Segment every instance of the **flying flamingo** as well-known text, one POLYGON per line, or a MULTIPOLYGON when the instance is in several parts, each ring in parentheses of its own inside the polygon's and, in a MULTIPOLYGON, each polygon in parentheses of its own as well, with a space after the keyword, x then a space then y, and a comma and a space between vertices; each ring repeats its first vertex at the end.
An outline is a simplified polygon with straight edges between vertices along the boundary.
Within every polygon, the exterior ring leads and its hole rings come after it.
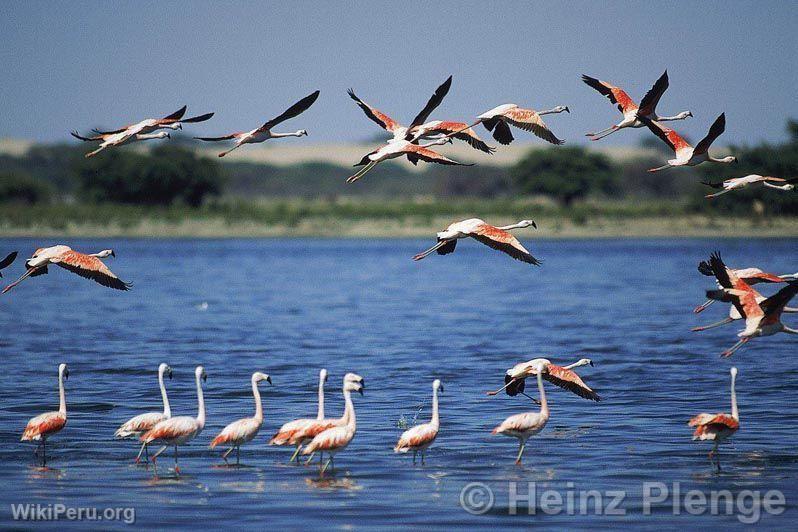
POLYGON ((637 116, 641 115, 658 122, 667 121, 682 120, 693 116, 690 111, 684 111, 673 116, 660 117, 656 113, 656 106, 669 85, 667 69, 647 93, 641 101, 640 107, 634 102, 624 90, 609 83, 586 75, 582 75, 582 81, 589 86, 608 98, 611 103, 617 105, 618 110, 623 114, 623 119, 617 124, 598 132, 585 134, 594 141, 598 140, 624 128, 640 128, 646 126, 637 116))
POLYGON ((393 140, 406 140, 411 141, 430 140, 449 135, 466 142, 473 148, 491 154, 495 149, 489 146, 466 124, 462 122, 443 121, 437 120, 425 122, 431 112, 438 107, 450 88, 451 80, 451 75, 442 85, 438 87, 423 109, 412 122, 410 127, 403 126, 384 113, 366 103, 357 96, 352 89, 349 89, 348 94, 364 112, 368 118, 393 135, 393 140))
POLYGON ((390 140, 384 145, 365 155, 355 166, 363 167, 347 179, 346 183, 352 183, 358 180, 378 164, 387 160, 394 159, 405 155, 411 163, 416 164, 420 160, 427 162, 448 165, 473 166, 473 164, 461 163, 446 157, 430 149, 430 146, 441 145, 452 141, 446 136, 424 144, 417 144, 413 141, 403 140, 390 140))
MULTIPOLYGON (((744 318, 743 317, 739 310, 733 304, 729 309, 728 317, 720 321, 706 325, 694 327, 690 330, 694 332, 700 332, 719 327, 733 322, 744 318)), ((758 304, 768 299, 752 288, 751 289, 755 296, 755 300, 758 304)), ((785 306, 782 312, 785 313, 798 313, 798 308, 785 306)), ((713 302, 715 300, 708 300, 713 302)))
POLYGON ((240 446, 244 443, 251 441, 258 433, 263 422, 263 414, 261 398, 257 383, 264 380, 270 384, 272 383, 269 375, 261 372, 256 372, 252 374, 251 383, 255 404, 255 413, 254 417, 248 418, 243 418, 229 424, 212 440, 210 447, 214 448, 219 445, 228 445, 231 447, 221 455, 227 465, 227 457, 235 448, 236 452, 236 465, 240 465, 240 446))
MULTIPOLYGON (((64 380, 68 379, 69 373, 67 366, 64 362, 59 365, 59 374, 58 378, 59 388, 59 410, 41 414, 29 420, 21 437, 21 441, 35 441, 40 444, 42 451, 42 466, 46 466, 46 439, 50 436, 58 432, 63 429, 67 422, 67 413, 65 395, 64 380)), ((38 455, 38 445, 35 454, 38 455)))
POLYGON ((746 321, 746 328, 737 335, 741 339, 733 346, 720 355, 724 357, 730 356, 737 350, 755 337, 773 335, 781 332, 789 334, 798 334, 798 329, 793 329, 786 326, 781 322, 781 316, 787 303, 798 293, 798 281, 789 281, 787 285, 772 296, 759 303, 755 300, 757 294, 751 287, 728 271, 719 254, 713 254, 710 260, 710 264, 722 288, 718 290, 707 290, 707 298, 733 303, 742 316, 746 321))
POLYGON ((312 436, 292 444, 294 437, 301 431, 312 425, 325 419, 324 400, 324 385, 327 380, 328 373, 326 369, 321 369, 319 374, 318 395, 318 408, 317 417, 314 419, 307 418, 294 420, 283 424, 278 431, 269 442, 270 445, 276 445, 280 446, 289 445, 296 445, 296 449, 289 462, 295 460, 298 455, 303 443, 312 439, 312 436))
POLYGON ((178 462, 178 446, 186 443, 197 437, 204 428, 206 419, 205 406, 201 382, 207 379, 203 366, 196 366, 195 375, 198 403, 198 413, 196 418, 186 416, 172 417, 157 424, 151 429, 143 434, 140 439, 143 443, 148 444, 157 440, 165 444, 152 457, 153 466, 157 466, 156 460, 170 445, 174 445, 175 453, 174 457, 175 463, 175 473, 180 474, 178 462))
POLYGON ((320 469, 321 476, 332 463, 334 471, 334 455, 342 451, 347 447, 354 437, 356 433, 356 416, 351 396, 351 392, 358 392, 363 396, 364 384, 361 378, 361 382, 349 381, 345 382, 343 390, 345 402, 345 409, 347 420, 345 425, 330 428, 321 432, 315 436, 302 452, 303 455, 311 455, 317 451, 322 452, 326 452, 330 455, 327 461, 320 469))
POLYGON ((668 160, 666 165, 647 170, 651 173, 678 166, 695 166, 704 162, 725 163, 732 163, 737 162, 736 157, 730 156, 719 158, 715 158, 709 155, 708 150, 713 141, 725 131, 725 113, 721 113, 711 126, 709 132, 694 148, 673 130, 644 116, 639 117, 648 128, 674 151, 676 158, 668 160))
POLYGON ((277 117, 266 122, 261 126, 250 131, 233 133, 225 136, 215 137, 193 137, 198 140, 212 142, 230 140, 234 140, 235 144, 232 148, 218 154, 219 157, 223 157, 232 151, 245 144, 249 144, 260 143, 273 138, 296 137, 307 136, 307 131, 302 129, 295 132, 283 133, 275 133, 271 131, 273 127, 289 119, 297 116, 304 112, 315 102, 321 92, 317 90, 297 102, 277 117))
POLYGON ((185 105, 181 109, 165 117, 159 119, 151 118, 145 119, 137 123, 128 125, 124 127, 114 130, 105 131, 93 129, 94 133, 101 135, 110 135, 124 133, 130 135, 145 134, 149 134, 160 129, 182 130, 182 123, 197 123, 209 120, 215 113, 208 113, 201 115, 188 118, 183 118, 187 108, 185 105))
POLYGON ((509 417, 499 425, 493 429, 492 434, 500 434, 519 439, 519 451, 515 463, 520 464, 525 445, 528 438, 542 431, 546 424, 549 418, 549 410, 542 380, 542 376, 545 370, 545 366, 543 362, 538 362, 534 370, 536 373, 540 399, 540 412, 530 412, 513 415, 509 417))
MULTIPOLYGON (((782 283, 792 279, 793 275, 784 275, 780 276, 770 273, 765 272, 758 268, 752 267, 740 269, 731 269, 726 267, 730 275, 732 274, 743 281, 750 286, 761 283, 782 283)), ((715 275, 709 262, 707 261, 701 261, 698 266, 698 271, 703 275, 710 277, 714 277, 715 275)), ((694 313, 700 313, 715 301, 710 299, 705 302, 694 309, 694 313)))
POLYGON ((12 264, 18 255, 18 251, 13 251, 0 261, 0 278, 2 278, 2 270, 6 268, 12 264))
POLYGON ((473 218, 453 223, 444 231, 437 233, 437 244, 413 257, 415 261, 421 260, 433 252, 443 255, 454 252, 458 239, 470 237, 492 248, 503 252, 517 260, 534 265, 540 265, 540 261, 531 255, 517 239, 507 231, 520 228, 537 227, 536 223, 531 220, 523 220, 515 224, 498 227, 490 225, 478 218, 473 218))
POLYGON ((57 245, 50 247, 37 249, 31 258, 25 262, 27 270, 18 280, 5 287, 1 293, 6 293, 26 278, 47 274, 49 264, 55 264, 81 276, 92 280, 106 287, 125 291, 130 290, 132 284, 124 282, 115 275, 100 259, 115 255, 114 251, 109 249, 93 254, 85 254, 77 252, 65 245, 57 245))
MULTIPOLYGON (((152 428, 158 423, 171 417, 171 410, 164 382, 164 375, 168 376, 171 381, 172 377, 172 369, 167 363, 160 363, 158 370, 158 381, 163 404, 163 412, 149 412, 138 415, 130 419, 121 425, 114 434, 116 438, 123 438, 138 437, 152 428)), ((139 463, 142 453, 146 451, 145 461, 149 461, 149 455, 146 443, 142 445, 134 463, 139 463)))
POLYGON ((557 106, 549 110, 538 111, 522 108, 512 103, 498 106, 478 116, 476 121, 472 126, 482 123, 488 131, 492 132, 493 138, 501 144, 509 145, 514 139, 509 126, 513 126, 529 132, 546 141, 556 145, 564 144, 564 141, 555 136, 541 118, 543 115, 570 112, 568 106, 557 106))
POLYGON ((572 369, 587 365, 594 366, 592 360, 585 358, 566 366, 554 365, 550 360, 543 358, 537 358, 529 361, 520 363, 507 370, 505 374, 505 386, 486 395, 494 396, 503 390, 510 396, 514 396, 518 394, 526 395, 524 391, 526 378, 536 374, 537 369, 541 364, 544 369, 543 378, 555 385, 571 392, 583 398, 595 401, 600 401, 600 396, 582 381, 580 377, 572 369))
POLYGON ((439 431, 438 392, 443 393, 444 389, 440 380, 435 379, 432 384, 433 395, 432 396, 432 416, 429 423, 421 424, 415 426, 403 432, 394 449, 394 453, 406 453, 413 450, 413 463, 415 464, 417 455, 420 451, 422 466, 425 462, 425 451, 435 440, 439 431))
POLYGON ((84 157, 89 158, 109 147, 119 146, 138 141, 168 138, 172 138, 170 134, 162 131, 154 133, 133 133, 126 129, 116 133, 99 133, 89 137, 82 136, 76 131, 69 132, 72 136, 85 142, 100 142, 99 148, 93 151, 86 153, 84 157))
POLYGON ((716 189, 723 189, 719 192, 704 196, 709 199, 737 190, 744 188, 751 184, 760 183, 766 187, 786 191, 791 191, 795 189, 795 185, 792 183, 798 182, 798 179, 789 180, 782 178, 768 176, 764 176, 756 174, 752 174, 743 177, 728 179, 718 183, 714 183, 702 181, 702 184, 709 186, 716 189))
POLYGON ((732 411, 731 415, 724 413, 713 414, 705 413, 701 413, 695 416, 688 422, 688 426, 696 427, 693 436, 693 440, 712 440, 714 443, 709 455, 711 464, 714 456, 718 459, 716 461, 718 472, 721 468, 719 458, 717 458, 718 445, 735 434, 739 427, 739 416, 736 398, 735 381, 737 374, 737 368, 733 366, 730 370, 731 378, 731 405, 732 411))

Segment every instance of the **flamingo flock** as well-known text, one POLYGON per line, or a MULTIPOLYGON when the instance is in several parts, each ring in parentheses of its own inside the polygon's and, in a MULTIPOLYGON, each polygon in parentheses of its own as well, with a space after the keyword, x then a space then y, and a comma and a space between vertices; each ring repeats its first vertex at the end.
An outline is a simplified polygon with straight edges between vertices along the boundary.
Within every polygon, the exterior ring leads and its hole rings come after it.
MULTIPOLYGON (((507 102, 477 116, 475 121, 430 119, 452 88, 451 75, 433 93, 419 113, 405 126, 358 97, 352 88, 347 93, 365 115, 392 136, 353 166, 362 167, 345 181, 353 184, 385 160, 405 158, 415 166, 420 161, 438 164, 468 166, 431 149, 460 141, 489 156, 497 150, 479 137, 473 128, 481 124, 501 146, 515 141, 511 127, 528 132, 557 147, 566 142, 553 133, 542 117, 572 111, 563 104, 541 112, 507 102)), ((704 331, 742 320, 745 326, 734 345, 721 353, 727 358, 755 338, 779 334, 798 335, 798 331, 782 322, 782 315, 798 312, 798 308, 787 306, 798 293, 798 273, 778 275, 756 268, 728 268, 717 251, 699 265, 700 274, 715 278, 717 287, 706 291, 707 301, 694 310, 698 314, 717 301, 730 304, 724 320, 692 329, 704 331), (758 284, 779 286, 773 295, 765 296, 752 287, 758 284)), ((714 157, 709 148, 725 132, 726 120, 723 112, 715 119, 705 137, 692 147, 683 136, 662 123, 693 117, 691 110, 665 117, 656 110, 670 83, 666 70, 637 104, 621 87, 584 74, 581 81, 607 98, 623 115, 618 123, 588 136, 593 142, 628 128, 646 128, 665 143, 674 155, 664 165, 648 170, 652 172, 707 163, 726 164, 738 162, 735 156, 714 157)), ((540 408, 509 416, 490 432, 519 440, 516 463, 521 463, 527 441, 544 430, 551 416, 544 382, 596 403, 602 399, 574 370, 594 363, 586 357, 563 367, 546 358, 536 358, 513 365, 504 373, 504 386, 487 395, 526 396, 540 408), (537 379, 538 399, 525 393, 525 380, 530 377, 537 379)), ((320 476, 335 468, 334 458, 354 441, 358 428, 353 394, 364 395, 365 379, 356 373, 346 373, 342 383, 344 406, 341 417, 328 417, 325 408, 326 369, 320 370, 318 386, 318 411, 315 418, 297 418, 282 425, 268 441, 269 445, 294 448, 289 463, 305 456, 307 466, 318 452, 320 476)), ((174 471, 179 475, 179 448, 199 438, 207 422, 203 386, 207 376, 203 366, 196 366, 194 374, 197 398, 197 416, 173 416, 163 378, 172 378, 172 368, 163 362, 158 369, 158 383, 164 409, 138 414, 120 425, 113 435, 121 439, 137 438, 141 445, 134 462, 144 461, 156 468, 158 458, 172 446, 174 450, 174 471), (149 444, 160 443, 162 447, 150 457, 149 444)), ((471 238, 518 261, 540 267, 541 263, 510 231, 538 227, 535 221, 525 219, 510 225, 492 225, 477 217, 451 223, 445 230, 438 232, 436 244, 412 257, 417 262, 434 253, 445 255, 455 252, 458 240, 471 238)), ((95 253, 82 253, 62 244, 38 248, 26 262, 24 274, 3 289, 4 295, 27 278, 48 274, 49 265, 56 265, 107 288, 127 292, 133 285, 119 278, 102 260, 117 256, 111 248, 95 253)), ((72 137, 100 145, 85 157, 94 157, 104 150, 139 141, 170 138, 170 131, 211 119, 214 112, 185 118, 186 107, 159 119, 150 118, 113 130, 94 130, 91 137, 72 132, 72 137)), ((259 383, 273 383, 269 374, 256 370, 250 378, 255 414, 229 423, 209 442, 209 448, 224 448, 221 458, 228 467, 231 453, 236 452, 235 466, 239 466, 241 446, 255 441, 265 422, 259 383)), ((307 136, 309 131, 275 132, 273 128, 307 111, 320 98, 318 89, 255 129, 214 137, 193 137, 202 142, 232 141, 233 145, 217 155, 223 157, 242 146, 279 138, 307 136)), ((718 446, 738 432, 739 416, 735 390, 736 368, 731 368, 731 414, 698 414, 687 423, 695 428, 694 439, 714 441, 709 459, 720 469, 718 446)), ((69 375, 66 363, 58 365, 59 409, 31 418, 20 439, 37 443, 35 454, 46 465, 46 440, 63 430, 67 422, 65 382, 69 375)), ((440 434, 439 394, 444 392, 442 381, 432 380, 432 412, 429 422, 418 424, 402 433, 393 449, 396 454, 413 453, 414 465, 419 453, 424 466, 427 452, 440 434)), ((793 191, 798 179, 753 174, 706 185, 721 191, 706 196, 714 198, 755 184, 785 192, 793 191)), ((16 250, 0 261, 0 275, 16 261, 16 250)))

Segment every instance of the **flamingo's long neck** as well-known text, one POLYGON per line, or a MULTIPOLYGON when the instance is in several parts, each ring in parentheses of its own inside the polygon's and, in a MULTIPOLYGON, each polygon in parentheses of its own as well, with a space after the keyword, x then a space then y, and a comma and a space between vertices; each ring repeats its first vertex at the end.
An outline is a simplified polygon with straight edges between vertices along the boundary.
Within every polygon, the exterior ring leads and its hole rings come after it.
POLYGON ((324 402, 324 378, 320 377, 319 385, 318 390, 318 408, 317 419, 320 420, 324 419, 325 415, 324 402))
POLYGON ((560 113, 564 111, 565 110, 561 109, 554 108, 549 110, 539 111, 537 114, 542 116, 543 115, 560 113))
POLYGON ((351 397, 351 392, 347 389, 344 390, 345 406, 345 416, 347 416, 347 420, 346 425, 352 430, 356 430, 356 418, 353 403, 351 397))
POLYGON ((164 408, 163 413, 166 418, 171 418, 171 412, 170 405, 165 387, 164 378, 164 372, 159 370, 158 380, 164 408))
POLYGON ((686 119, 689 115, 685 112, 683 112, 673 116, 659 116, 657 117, 657 121, 673 121, 686 119))
POLYGON ((204 428, 206 418, 205 409, 204 397, 201 382, 201 375, 197 374, 196 377, 197 394, 198 400, 198 414, 196 420, 198 425, 200 429, 204 428))
POLYGON ((505 230, 510 230, 520 228, 523 226, 519 223, 517 223, 515 224, 508 225, 506 226, 498 227, 498 229, 505 230))
POLYGON ((731 396, 732 416, 735 420, 739 420, 738 408, 737 403, 736 397, 735 382, 736 375, 733 373, 731 381, 731 396))
POLYGON ((549 410, 546 397, 542 379, 542 371, 538 371, 537 376, 538 386, 539 390, 540 402, 541 409, 540 410, 541 415, 548 418, 549 414, 549 410))
POLYGON ((304 135, 304 133, 300 130, 295 132, 279 133, 270 132, 270 136, 273 138, 296 137, 300 137, 304 135))
POLYGON ((574 368, 583 366, 588 364, 588 362, 581 360, 566 366, 564 366, 564 369, 569 369, 569 370, 574 368))
POLYGON ((252 388, 255 404, 255 413, 254 417, 257 422, 262 422, 263 418, 262 402, 261 397, 258 386, 258 382, 254 377, 252 380, 252 388))
POLYGON ((432 409, 432 415, 431 422, 436 428, 439 424, 438 398, 438 387, 433 388, 432 409))
POLYGON ((64 380, 63 371, 59 371, 59 413, 65 416, 67 412, 66 405, 65 395, 64 380))

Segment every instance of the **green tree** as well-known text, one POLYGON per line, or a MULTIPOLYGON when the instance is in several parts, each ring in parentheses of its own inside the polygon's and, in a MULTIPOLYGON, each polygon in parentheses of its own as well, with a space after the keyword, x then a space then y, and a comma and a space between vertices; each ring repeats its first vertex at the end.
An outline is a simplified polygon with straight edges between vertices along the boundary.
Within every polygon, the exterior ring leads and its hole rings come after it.
POLYGON ((531 149, 511 170, 511 176, 518 190, 525 194, 543 194, 553 197, 566 206, 570 206, 574 201, 595 193, 613 193, 615 189, 615 177, 617 169, 610 159, 603 154, 591 152, 582 147, 553 147, 544 149, 531 149))
POLYGON ((29 204, 33 204, 43 202, 47 202, 52 198, 53 189, 50 184, 40 179, 37 179, 24 172, 5 172, 0 175, 0 203, 15 202, 29 204))

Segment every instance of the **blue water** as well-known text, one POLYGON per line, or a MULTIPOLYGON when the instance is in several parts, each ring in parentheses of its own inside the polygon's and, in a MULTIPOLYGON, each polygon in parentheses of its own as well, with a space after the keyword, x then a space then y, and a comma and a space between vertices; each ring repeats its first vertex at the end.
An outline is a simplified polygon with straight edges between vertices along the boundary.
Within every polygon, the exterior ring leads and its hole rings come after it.
MULTIPOLYGON (((113 246, 118 256, 107 263, 122 278, 135 284, 131 293, 117 293, 55 267, 49 275, 28 280, 0 299, 2 370, 0 374, 0 525, 10 525, 12 503, 63 504, 69 506, 134 507, 137 526, 211 525, 356 528, 422 526, 514 527, 525 525, 594 527, 686 525, 720 529, 740 524, 739 515, 672 515, 671 500, 655 505, 653 515, 642 514, 643 482, 681 483, 680 490, 783 491, 787 512, 761 516, 760 525, 784 528, 795 519, 798 496, 798 405, 798 339, 785 335, 757 339, 726 361, 717 355, 734 342, 737 325, 694 334, 689 327, 723 318, 726 311, 719 303, 697 317, 691 311, 712 283, 695 270, 696 262, 718 248, 732 266, 761 265, 778 272, 795 272, 797 240, 734 240, 606 240, 532 241, 531 250, 545 261, 540 269, 513 261, 476 243, 464 242, 453 256, 433 256, 417 264, 409 259, 429 241, 392 240, 71 240, 73 248, 90 252, 113 246), (506 367, 539 355, 565 364, 587 356, 596 363, 579 371, 604 400, 598 405, 548 386, 552 415, 546 430, 529 441, 522 466, 515 466, 516 441, 489 433, 507 415, 534 408, 524 397, 485 397, 485 392, 501 385, 506 367), (327 393, 328 415, 339 415, 342 407, 340 380, 347 370, 365 376, 366 395, 354 397, 359 429, 353 444, 336 458, 337 472, 320 481, 316 468, 288 465, 290 449, 270 447, 265 442, 284 421, 315 415, 317 374, 322 366, 330 371, 327 393), (174 367, 174 380, 167 382, 174 415, 196 414, 193 367, 205 365, 208 421, 202 436, 182 449, 180 478, 167 469, 172 457, 164 458, 158 475, 132 463, 136 444, 112 439, 115 428, 135 413, 161 409, 155 373, 160 361, 174 367), (586 490, 625 490, 624 516, 548 514, 527 515, 526 503, 519 503, 518 515, 509 515, 511 481, 522 496, 533 481, 538 492, 555 489, 565 498, 586 490), (262 385, 265 419, 261 434, 241 451, 245 468, 220 468, 219 452, 207 449, 210 439, 229 421, 253 414, 249 377, 257 369, 271 374, 275 386, 262 385), (692 442, 687 420, 697 412, 729 411, 729 367, 737 364, 741 427, 732 443, 722 447, 722 473, 710 469, 707 443, 692 442), (28 417, 57 408, 57 363, 68 362, 72 374, 67 382, 68 426, 48 444, 49 470, 36 468, 31 446, 17 441, 28 417), (401 418, 428 420, 432 379, 443 380, 440 434, 423 468, 392 452, 401 418), (471 482, 482 482, 494 492, 494 507, 484 515, 470 515, 460 505, 461 490, 471 482)), ((1 240, 0 253, 19 248, 21 258, 46 241, 1 240)), ((5 273, 6 281, 22 272, 20 261, 5 273)), ((102 526, 124 528, 126 524, 105 522, 102 526)))

